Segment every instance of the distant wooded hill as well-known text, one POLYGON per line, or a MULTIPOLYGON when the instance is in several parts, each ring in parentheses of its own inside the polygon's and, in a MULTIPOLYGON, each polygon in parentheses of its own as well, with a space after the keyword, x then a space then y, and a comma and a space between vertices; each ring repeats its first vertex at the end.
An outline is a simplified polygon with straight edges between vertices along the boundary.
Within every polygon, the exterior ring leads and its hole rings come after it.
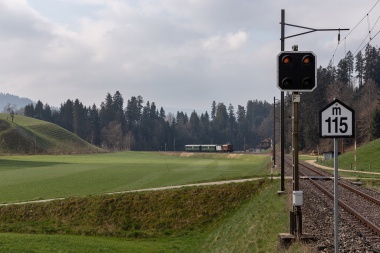
POLYGON ((23 108, 27 105, 32 103, 34 102, 30 99, 21 97, 7 93, 0 93, 0 112, 6 112, 6 110, 4 109, 8 104, 13 107, 16 111, 23 108))

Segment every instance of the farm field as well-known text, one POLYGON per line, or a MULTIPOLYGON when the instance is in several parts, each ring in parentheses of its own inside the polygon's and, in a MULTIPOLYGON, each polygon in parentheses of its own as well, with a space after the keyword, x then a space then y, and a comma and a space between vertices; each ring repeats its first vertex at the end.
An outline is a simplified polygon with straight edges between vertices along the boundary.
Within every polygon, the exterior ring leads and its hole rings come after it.
POLYGON ((122 152, 118 153, 87 154, 81 155, 38 155, 28 156, 24 155, 0 156, 0 203, 6 203, 64 197, 94 195, 113 192, 192 183, 254 177, 261 177, 269 175, 269 167, 270 157, 245 154, 208 154, 141 152, 122 152))
MULTIPOLYGON (((68 203, 94 203, 101 200, 110 203, 116 198, 125 198, 118 195, 107 197, 101 193, 210 181, 254 177, 267 177, 270 173, 269 165, 270 157, 247 154, 208 154, 132 152, 83 155, 13 156, 2 156, 0 160, 0 198, 2 203, 62 197, 84 196, 55 202, 17 206, 2 207, 2 215, 5 219, 1 226, 0 252, 162 252, 221 252, 226 249, 230 252, 274 252, 277 248, 277 233, 288 230, 287 225, 288 212, 286 208, 287 197, 275 194, 279 188, 279 181, 267 181, 263 183, 243 183, 260 187, 252 190, 252 196, 231 208, 222 208, 223 212, 208 221, 193 228, 178 231, 158 230, 154 237, 143 237, 151 230, 133 230, 125 232, 127 236, 95 236, 73 235, 70 228, 64 228, 58 217, 50 221, 35 221, 15 223, 10 221, 6 213, 11 210, 10 216, 25 217, 22 213, 43 208, 45 212, 60 213, 54 206, 61 205, 76 208, 68 203), (55 232, 56 225, 65 235, 55 232)), ((199 204, 210 202, 202 199, 197 200, 205 192, 219 192, 221 198, 226 200, 227 206, 232 206, 226 197, 234 186, 205 186, 199 189, 186 188, 155 193, 134 193, 130 196, 145 196, 152 199, 149 203, 156 205, 154 196, 176 200, 180 196, 186 199, 189 192, 200 192, 193 197, 199 204)), ((201 211, 198 205, 191 210, 187 207, 184 213, 201 211)), ((215 204, 210 203, 204 207, 210 212, 215 209, 215 204)), ((102 210, 94 206, 94 214, 102 210)), ((167 208, 164 204, 161 208, 167 212, 167 208)), ((247 198, 247 194, 240 194, 241 197, 247 198)), ((101 214, 102 219, 108 217, 101 214)), ((176 217, 172 224, 176 224, 176 217)))

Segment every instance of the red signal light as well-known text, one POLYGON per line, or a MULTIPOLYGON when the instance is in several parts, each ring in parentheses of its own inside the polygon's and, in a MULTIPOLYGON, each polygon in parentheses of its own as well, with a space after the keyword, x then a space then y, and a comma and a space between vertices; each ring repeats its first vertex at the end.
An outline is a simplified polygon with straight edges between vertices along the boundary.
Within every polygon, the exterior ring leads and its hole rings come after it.
POLYGON ((312 61, 311 57, 309 55, 305 55, 307 56, 304 56, 302 60, 304 64, 310 64, 312 61))
POLYGON ((282 62, 285 64, 290 64, 292 62, 292 58, 288 55, 286 55, 282 58, 282 62))

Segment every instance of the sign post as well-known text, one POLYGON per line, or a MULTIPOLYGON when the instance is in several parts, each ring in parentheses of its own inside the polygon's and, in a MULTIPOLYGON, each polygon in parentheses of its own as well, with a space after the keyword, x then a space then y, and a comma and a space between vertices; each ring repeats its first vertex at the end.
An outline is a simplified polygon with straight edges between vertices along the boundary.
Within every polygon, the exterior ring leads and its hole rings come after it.
POLYGON ((319 112, 320 116, 319 121, 320 138, 334 138, 334 237, 335 253, 338 253, 339 249, 339 230, 338 224, 339 220, 338 216, 339 212, 339 208, 338 195, 339 197, 338 188, 338 142, 337 138, 353 138, 355 134, 355 130, 354 126, 355 122, 355 115, 354 110, 349 107, 337 99, 329 104, 319 112))

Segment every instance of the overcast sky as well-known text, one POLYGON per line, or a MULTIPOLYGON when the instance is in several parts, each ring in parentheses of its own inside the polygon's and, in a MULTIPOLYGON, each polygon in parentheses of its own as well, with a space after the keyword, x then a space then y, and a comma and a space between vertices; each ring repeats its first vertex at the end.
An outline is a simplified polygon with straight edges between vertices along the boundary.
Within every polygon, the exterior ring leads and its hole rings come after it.
MULTIPOLYGON (((213 0, 0 0, 0 92, 9 93, 56 106, 69 99, 78 99, 86 106, 95 104, 99 106, 108 92, 112 95, 119 90, 126 102, 132 96, 142 95, 145 101, 154 102, 168 112, 196 110, 200 112, 210 111, 212 101, 221 102, 227 105, 245 105, 248 100, 265 100, 272 103, 274 96, 279 97, 280 93, 276 85, 276 57, 280 50, 280 20, 281 8, 286 10, 286 23, 315 28, 353 28, 364 18, 353 32, 341 32, 342 41, 337 49, 338 32, 316 32, 286 40, 286 50, 291 50, 292 45, 297 44, 300 51, 314 51, 318 58, 318 65, 327 66, 335 51, 334 64, 338 63, 348 50, 356 52, 373 26, 372 37, 380 30, 380 4, 376 5, 367 18, 366 14, 379 0, 213 0)), ((286 26, 286 36, 306 31, 286 26)), ((380 46, 380 34, 370 44, 380 46)))

